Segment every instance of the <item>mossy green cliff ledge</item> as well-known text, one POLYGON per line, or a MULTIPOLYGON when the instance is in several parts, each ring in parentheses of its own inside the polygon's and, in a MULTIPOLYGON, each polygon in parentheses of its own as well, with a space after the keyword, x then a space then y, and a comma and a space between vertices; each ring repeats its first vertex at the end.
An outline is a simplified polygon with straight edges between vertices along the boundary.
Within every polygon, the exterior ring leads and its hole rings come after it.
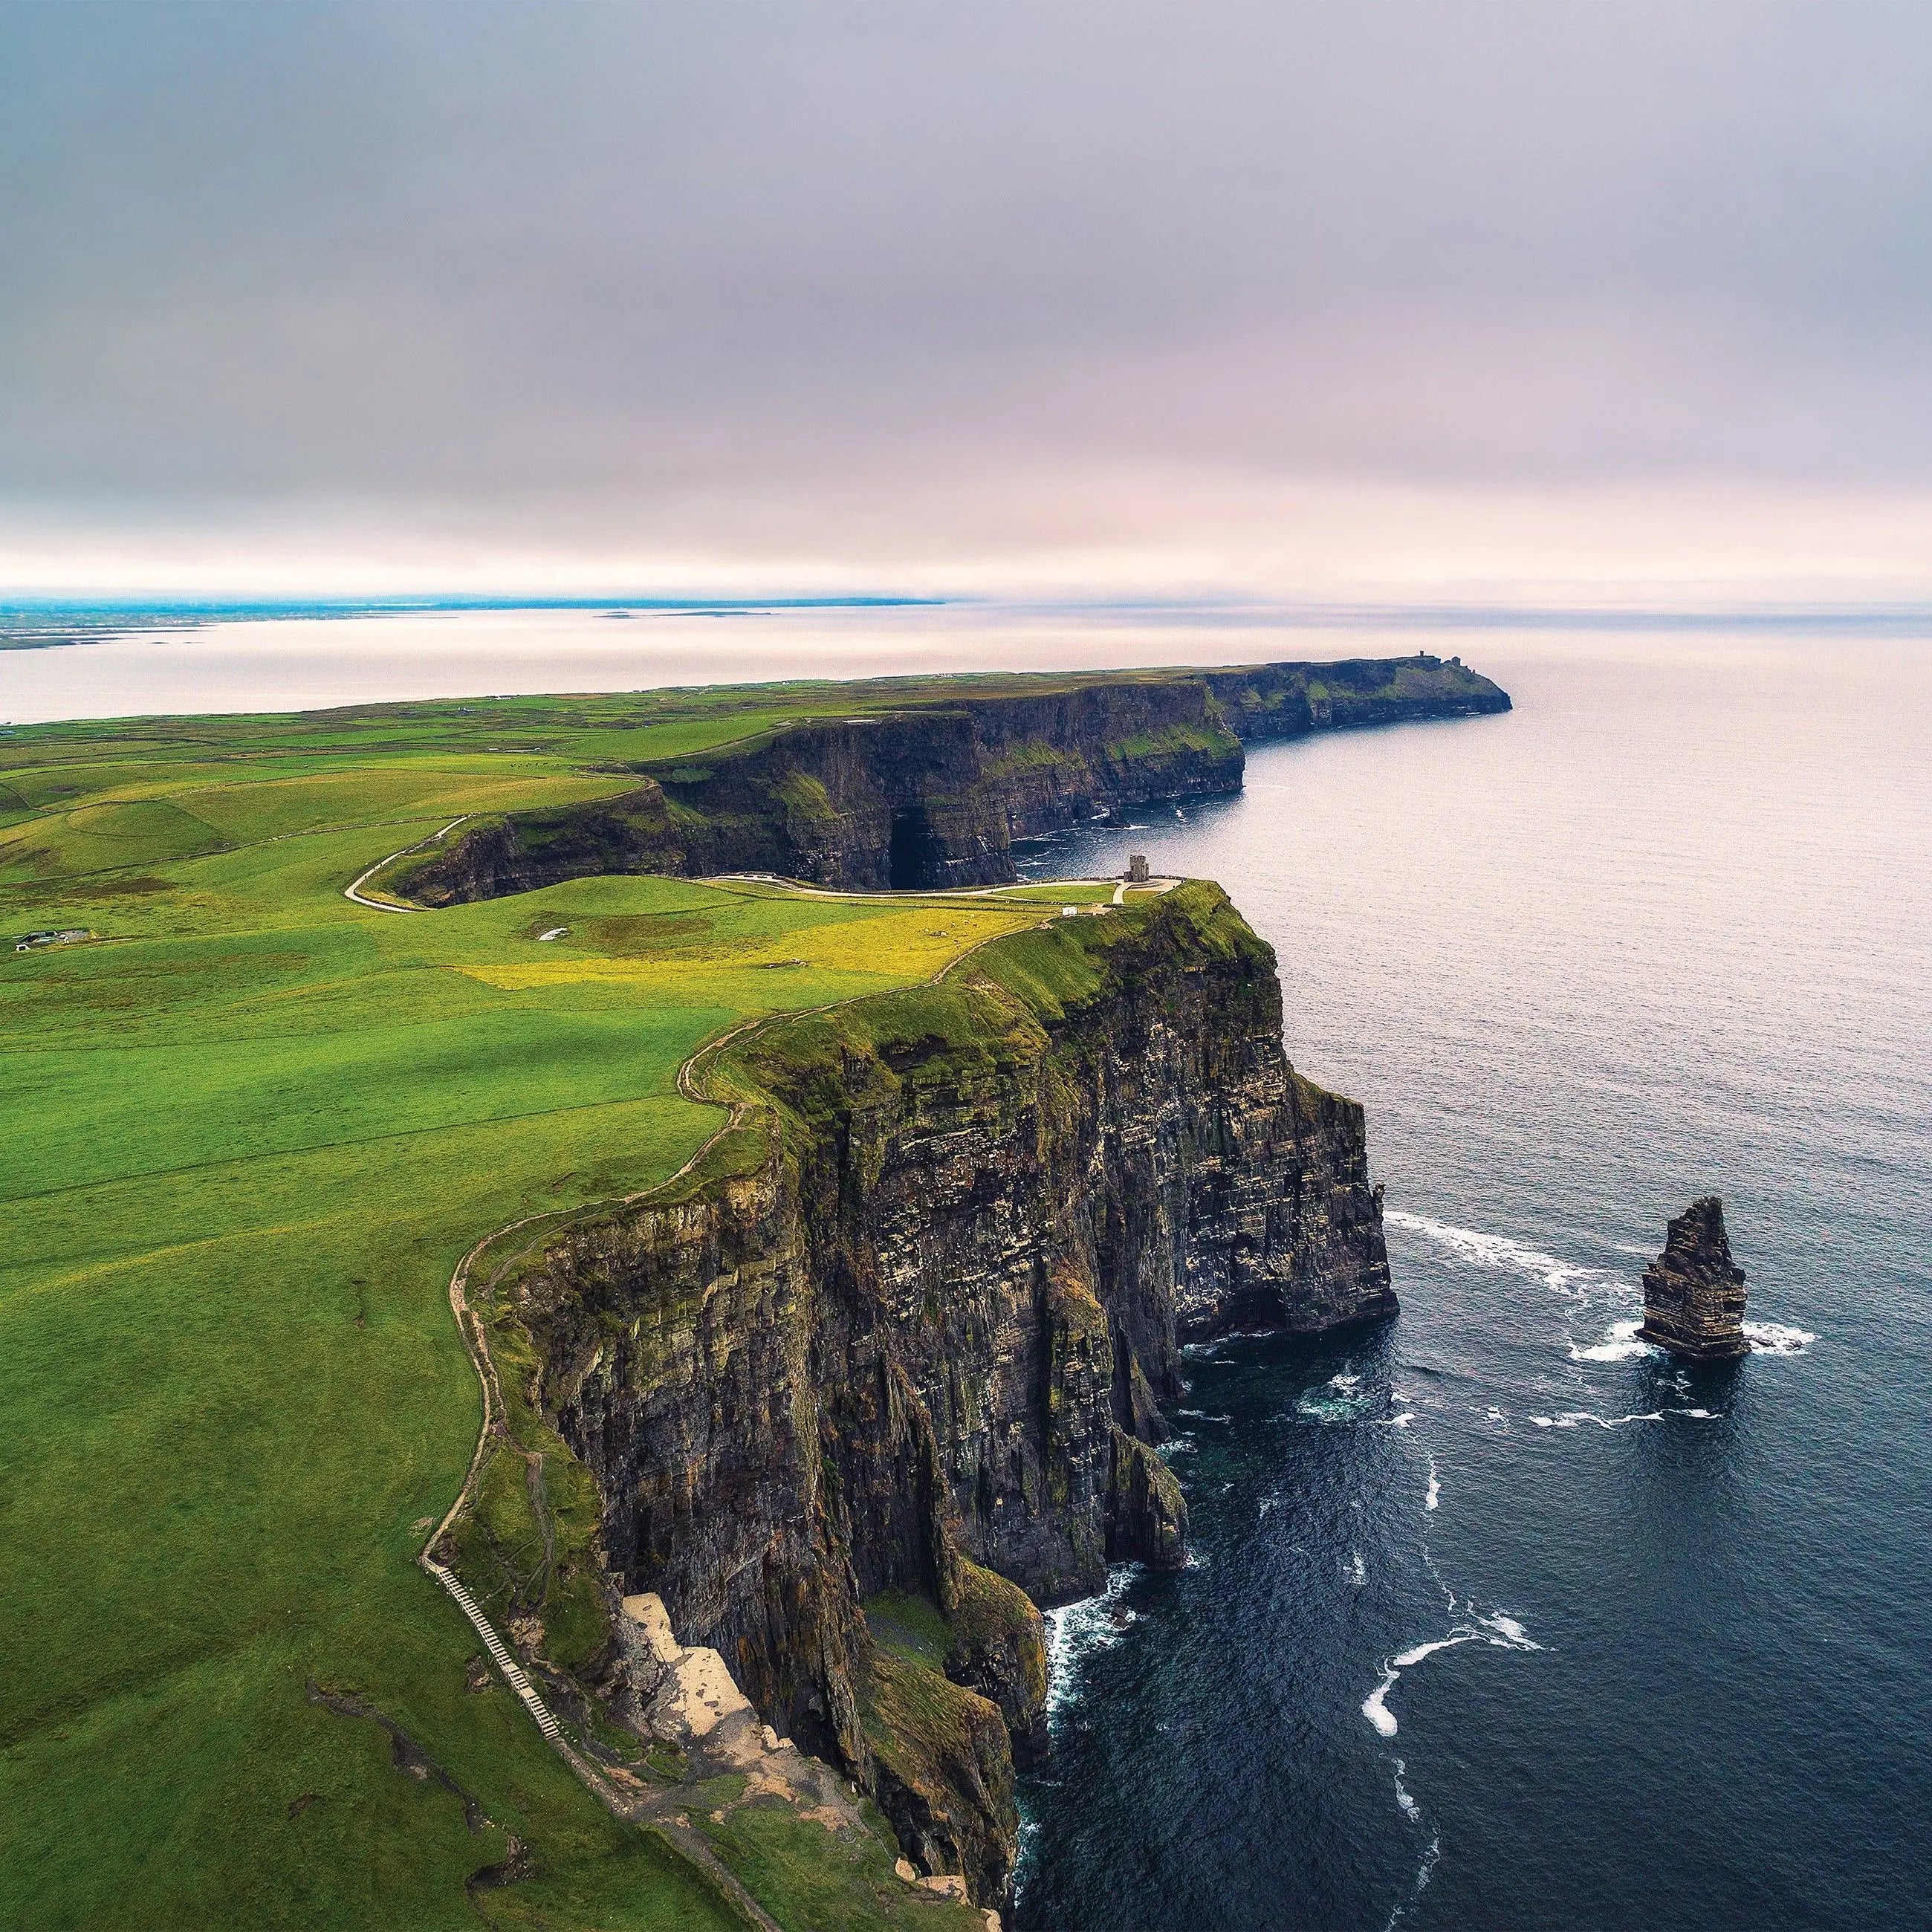
POLYGON ((842 718, 806 718, 685 763, 663 758, 606 768, 636 773, 634 788, 588 803, 507 814, 473 826, 446 848, 394 875, 388 885, 427 904, 473 901, 596 873, 768 872, 842 889, 946 888, 1011 882, 1012 842, 1125 811, 1153 800, 1226 794, 1241 787, 1244 742, 1343 728, 1499 712, 1510 708, 1506 692, 1458 662, 1423 655, 1412 658, 1006 680, 1006 689, 905 685, 902 708, 842 718))
POLYGON ((660 1595, 682 1643, 716 1647, 765 1718, 865 1786, 922 1870, 963 1873, 982 1905, 1006 1901, 1016 1843, 1013 1761, 1043 1747, 1046 1660, 1035 1605, 1094 1591, 1112 1559, 1174 1566, 1184 1559, 1185 1501, 1158 1451, 1160 1401, 1178 1394, 1180 1343, 1235 1328, 1320 1329, 1393 1311, 1378 1193, 1368 1182, 1362 1109, 1303 1080, 1286 1060, 1275 958, 1215 886, 1195 883, 1094 920, 1060 920, 994 942, 939 983, 772 1024, 724 1052, 711 1084, 747 1102, 743 1130, 728 1135, 679 1198, 640 1204, 574 1229, 520 1269, 513 1295, 536 1352, 532 1385, 544 1414, 596 1478, 611 1592, 660 1595))

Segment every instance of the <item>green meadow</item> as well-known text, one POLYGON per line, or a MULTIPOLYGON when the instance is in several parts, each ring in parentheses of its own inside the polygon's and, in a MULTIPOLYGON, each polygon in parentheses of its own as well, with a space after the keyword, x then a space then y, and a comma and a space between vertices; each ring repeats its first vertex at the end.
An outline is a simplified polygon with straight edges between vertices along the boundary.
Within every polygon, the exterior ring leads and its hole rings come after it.
MULTIPOLYGON (((0 1926, 686 1928, 741 1925, 739 1910, 663 1840, 614 1819, 581 1787, 504 1687, 466 1688, 476 1636, 413 1558, 458 1490, 476 1441, 481 1398, 446 1300, 450 1272, 470 1244, 505 1223, 634 1192, 674 1172, 718 1125, 722 1110, 680 1096, 676 1070, 706 1039, 750 1017, 813 1008, 922 982, 978 942, 1039 922, 1041 898, 852 901, 647 878, 584 880, 493 903, 402 915, 358 908, 341 891, 364 868, 465 813, 580 798, 634 782, 616 766, 734 742, 822 700, 767 692, 418 706, 282 719, 202 719, 35 728, 0 734, 0 1926), (475 1877, 510 1854, 512 1835, 528 1846, 532 1874, 505 1886, 475 1877), (314 1692, 354 1699, 414 1741, 412 1765, 376 1718, 339 1714, 314 1692), (86 930, 85 942, 16 952, 17 936, 54 926, 86 930)), ((836 1874, 781 1817, 735 1812, 717 1847, 783 1924, 977 1925, 976 1915, 919 1898, 842 1918, 836 1874)))

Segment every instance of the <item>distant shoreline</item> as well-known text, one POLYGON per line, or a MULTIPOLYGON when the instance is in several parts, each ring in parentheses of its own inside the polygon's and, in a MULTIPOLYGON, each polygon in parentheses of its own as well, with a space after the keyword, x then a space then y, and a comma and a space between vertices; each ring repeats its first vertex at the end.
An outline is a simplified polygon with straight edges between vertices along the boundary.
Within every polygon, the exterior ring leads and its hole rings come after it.
POLYGON ((950 601, 943 598, 865 595, 811 598, 455 598, 262 602, 190 600, 178 603, 35 600, 0 604, 0 650, 33 650, 112 640, 152 631, 199 628, 224 622, 337 620, 353 618, 530 611, 600 613, 617 619, 640 616, 734 616, 806 611, 934 607, 950 601))

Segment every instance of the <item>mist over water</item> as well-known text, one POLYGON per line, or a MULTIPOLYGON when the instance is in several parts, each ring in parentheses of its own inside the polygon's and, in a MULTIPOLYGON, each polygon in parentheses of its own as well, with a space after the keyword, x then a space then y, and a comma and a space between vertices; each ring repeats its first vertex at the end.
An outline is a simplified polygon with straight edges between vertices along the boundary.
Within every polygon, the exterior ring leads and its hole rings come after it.
POLYGON ((1178 1932, 1178 1928, 1894 1927, 1932 1924, 1922 1848, 1932 1684, 1932 652, 1870 640, 1543 639, 1469 639, 1464 655, 1512 690, 1512 716, 1252 749, 1244 795, 1035 848, 1038 870, 1111 870, 1144 850, 1156 868, 1217 877, 1280 955, 1289 1053, 1302 1070, 1364 1100, 1402 1314, 1388 1327, 1316 1341, 1234 1341, 1195 1356, 1176 1424, 1198 1563, 1177 1576, 1118 1576, 1108 1603, 1060 1618, 1052 1759, 1028 1780, 1021 1927, 1036 1932, 1178 1932), (1640 1272, 1672 1213, 1708 1190, 1724 1194, 1758 1349, 1732 1370, 1684 1370, 1634 1342, 1640 1272))

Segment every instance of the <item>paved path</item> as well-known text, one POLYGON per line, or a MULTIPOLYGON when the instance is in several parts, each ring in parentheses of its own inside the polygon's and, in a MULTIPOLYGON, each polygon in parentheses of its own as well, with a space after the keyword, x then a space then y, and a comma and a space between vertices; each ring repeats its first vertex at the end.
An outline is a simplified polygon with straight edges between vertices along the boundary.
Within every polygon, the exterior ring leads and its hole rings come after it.
POLYGON ((448 832, 473 814, 464 814, 451 821, 438 832, 390 854, 370 866, 344 889, 344 896, 352 902, 369 909, 391 913, 410 914, 426 910, 418 906, 374 899, 363 894, 359 889, 371 876, 396 859, 420 850, 446 837, 448 832))
POLYGON ((446 1588, 480 1634, 490 1654, 518 1696, 531 1712, 544 1738, 555 1746, 563 1742, 560 1727, 526 1676, 516 1663, 464 1586, 448 1570, 425 1556, 422 1566, 446 1588))

